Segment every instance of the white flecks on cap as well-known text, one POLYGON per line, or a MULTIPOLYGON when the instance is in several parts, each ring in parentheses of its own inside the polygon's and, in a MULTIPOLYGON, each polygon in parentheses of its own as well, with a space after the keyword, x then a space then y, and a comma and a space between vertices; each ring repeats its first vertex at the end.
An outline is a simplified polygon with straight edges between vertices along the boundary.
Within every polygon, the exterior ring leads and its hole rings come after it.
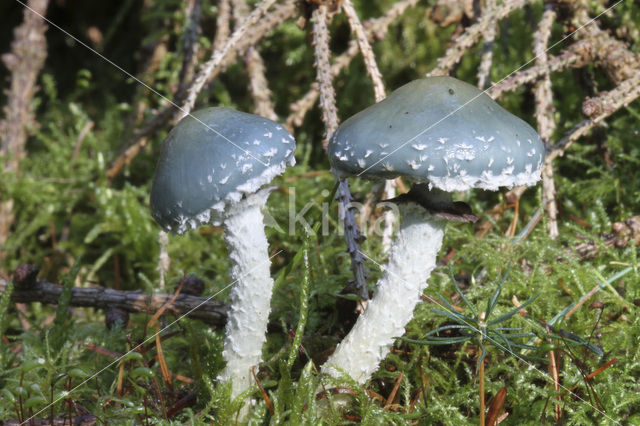
POLYGON ((492 171, 488 170, 483 171, 481 176, 472 176, 467 173, 456 175, 440 177, 433 177, 428 181, 429 185, 448 192, 457 191, 464 191, 473 188, 478 188, 488 190, 497 190, 501 187, 511 188, 515 186, 527 185, 525 186, 533 185, 540 180, 540 169, 537 170, 532 173, 528 171, 530 169, 525 166, 525 172, 513 174, 513 166, 505 169, 498 175, 494 175, 492 171))
POLYGON ((265 158, 266 157, 270 158, 274 156, 278 153, 278 149, 276 148, 272 148, 266 152, 262 154, 265 158))
POLYGON ((455 151, 454 156, 459 160, 463 160, 470 161, 475 159, 476 155, 474 147, 471 145, 464 144, 460 144, 455 146, 455 151))
POLYGON ((420 168, 421 166, 422 165, 414 161, 407 161, 408 164, 411 169, 416 170, 420 168))

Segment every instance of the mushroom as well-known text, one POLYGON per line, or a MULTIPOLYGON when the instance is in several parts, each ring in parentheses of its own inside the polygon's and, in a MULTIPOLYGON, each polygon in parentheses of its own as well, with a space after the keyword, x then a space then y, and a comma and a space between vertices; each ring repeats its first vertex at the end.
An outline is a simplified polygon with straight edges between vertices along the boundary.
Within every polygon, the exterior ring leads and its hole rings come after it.
POLYGON ((265 236, 262 211, 272 188, 260 188, 282 173, 288 165, 294 165, 295 140, 292 135, 277 123, 262 117, 220 107, 213 107, 194 112, 180 121, 163 142, 150 197, 152 217, 165 229, 180 234, 190 228, 209 223, 222 226, 232 265, 231 274, 234 283, 230 295, 231 302, 223 353, 227 365, 218 378, 232 381, 232 393, 235 397, 251 385, 251 367, 260 363, 270 308, 270 301, 273 283, 271 276, 267 240, 265 236))
POLYGON ((537 133, 525 122, 507 111, 474 86, 450 77, 431 77, 410 82, 393 92, 389 97, 346 120, 335 133, 328 148, 333 171, 340 177, 355 176, 372 179, 386 179, 402 176, 415 182, 410 192, 394 199, 400 209, 401 224, 375 293, 366 311, 323 366, 323 371, 337 377, 344 372, 362 384, 367 380, 387 353, 395 338, 402 335, 427 284, 427 280, 436 263, 436 256, 442 244, 446 219, 469 221, 475 219, 467 205, 460 202, 452 202, 450 192, 477 188, 496 190, 501 186, 532 185, 539 180, 545 149, 537 133))

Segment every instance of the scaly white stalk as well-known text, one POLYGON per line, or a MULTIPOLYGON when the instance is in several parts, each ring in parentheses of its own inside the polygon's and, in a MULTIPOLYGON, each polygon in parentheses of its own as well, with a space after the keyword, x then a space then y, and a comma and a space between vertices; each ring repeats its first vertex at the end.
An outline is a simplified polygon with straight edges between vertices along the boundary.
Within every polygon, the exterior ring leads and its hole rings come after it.
POLYGON ((268 254, 268 244, 264 231, 263 216, 262 212, 270 192, 270 187, 248 196, 230 208, 225 214, 226 218, 223 222, 225 238, 229 251, 229 257, 232 263, 231 276, 234 282, 230 295, 231 300, 223 352, 223 357, 227 363, 225 369, 219 374, 219 379, 225 381, 232 380, 232 397, 236 396, 250 387, 252 382, 252 368, 261 362, 263 344, 266 340, 266 334, 273 283, 270 273, 270 262, 268 254))
POLYGON ((360 383, 365 383, 388 353, 395 338, 404 335, 406 324, 411 320, 415 306, 419 303, 431 272, 436 265, 436 257, 441 246, 444 233, 445 221, 435 217, 413 202, 399 204, 401 223, 399 231, 390 253, 388 262, 378 283, 377 290, 366 311, 358 319, 353 328, 322 367, 322 371, 338 378, 344 372, 360 383))

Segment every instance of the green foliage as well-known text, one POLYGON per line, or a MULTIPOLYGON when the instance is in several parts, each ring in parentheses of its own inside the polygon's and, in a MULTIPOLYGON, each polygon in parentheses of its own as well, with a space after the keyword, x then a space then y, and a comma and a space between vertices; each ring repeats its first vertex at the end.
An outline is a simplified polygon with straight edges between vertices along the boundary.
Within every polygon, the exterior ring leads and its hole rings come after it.
MULTIPOLYGON (((269 333, 257 375, 264 393, 256 386, 231 401, 231 387, 216 380, 222 368, 223 331, 185 317, 161 330, 163 355, 173 381, 165 384, 147 315, 133 315, 127 328, 106 329, 102 311, 68 307, 73 283, 153 292, 158 290, 158 228, 148 212, 148 194, 159 144, 171 126, 169 122, 152 136, 136 158, 110 183, 105 172, 127 143, 136 126, 166 102, 81 48, 59 40, 55 28, 49 28, 51 49, 33 106, 38 126, 31 129, 20 174, 4 173, 0 182, 0 200, 14 199, 15 222, 0 267, 7 275, 22 262, 42 265, 41 278, 64 285, 57 307, 34 303, 21 313, 10 304, 11 282, 0 299, 0 420, 67 416, 71 400, 108 424, 232 424, 247 399, 255 400, 248 417, 251 424, 468 424, 478 420, 476 363, 485 359, 488 398, 506 386, 506 424, 552 424, 558 395, 566 424, 639 423, 640 337, 638 247, 606 245, 602 234, 611 232, 612 223, 640 214, 639 158, 640 106, 635 102, 608 118, 607 125, 578 140, 554 165, 560 216, 560 238, 550 241, 541 222, 532 221, 541 205, 541 189, 529 189, 519 201, 518 236, 503 236, 514 219, 513 208, 498 214, 487 213, 503 200, 502 193, 474 192, 459 194, 492 230, 482 238, 471 225, 449 225, 441 254, 450 262, 435 269, 424 296, 441 300, 444 309, 427 300, 418 307, 406 332, 367 385, 321 376, 317 368, 346 332, 350 309, 337 306, 350 298, 339 293, 352 277, 333 198, 334 180, 320 142, 324 131, 319 109, 314 107, 297 131, 297 165, 277 179, 267 207, 267 225, 275 282, 269 333), (556 352, 561 386, 557 393, 548 373, 548 351, 556 352), (579 257, 575 246, 592 240, 599 251, 590 259, 579 257), (567 313, 595 288, 593 295, 567 318, 567 313), (167 413, 184 398, 188 401, 171 418, 167 413), (584 378, 615 358, 614 362, 589 380, 584 378), (396 399, 386 403, 397 382, 396 399), (515 309, 512 298, 527 302, 515 309), (65 61, 67 50, 79 56, 65 61), (306 211, 297 221, 290 214, 306 211)), ((188 22, 180 0, 160 0, 147 7, 140 2, 124 1, 105 19, 103 43, 95 47, 166 97, 175 91, 183 58, 182 43, 188 22), (167 50, 153 61, 151 53, 159 45, 167 50)), ((430 71, 456 34, 455 24, 443 28, 425 16, 434 2, 421 2, 392 24, 386 37, 372 44, 388 91, 430 71)), ((284 119, 292 103, 304 95, 316 78, 308 31, 291 20, 276 28, 259 44, 277 113, 284 119)), ((167 290, 188 272, 206 281, 205 295, 224 302, 229 283, 227 250, 220 230, 209 227, 170 238, 167 290)), ((497 82, 531 59, 531 35, 544 7, 539 1, 515 13, 500 24, 490 79, 497 82)), ((588 93, 573 70, 552 73, 557 140, 582 119, 578 106, 588 93)), ((242 59, 208 85, 197 102, 254 110, 242 59)), ((338 111, 342 120, 373 103, 373 90, 359 56, 335 80, 338 111)), ((600 20, 639 53, 640 8, 632 2, 623 2, 600 20)), ((511 112, 534 124, 532 96, 527 86, 504 96, 500 102, 511 112)), ((207 58, 215 32, 218 2, 204 0, 199 61, 207 58)), ((343 53, 351 37, 345 17, 338 15, 331 24, 333 53, 343 53)), ((475 83, 480 47, 475 46, 466 53, 453 75, 475 83)), ((362 19, 380 16, 394 0, 353 0, 362 19)), ((386 263, 379 236, 369 232, 362 249, 379 264, 386 263)), ((578 72, 590 75, 602 91, 612 86, 596 63, 578 72)), ((370 182, 351 181, 355 201, 362 202, 375 188, 370 182)), ((91 22, 93 4, 75 10, 77 22, 91 22)), ((567 32, 562 23, 555 22, 551 39, 560 40, 567 32)), ((367 266, 373 283, 380 273, 372 261, 367 266)), ((86 28, 75 22, 68 30, 84 35, 86 28)), ((603 11, 601 2, 591 2, 594 11, 603 11)), ((371 223, 382 213, 374 210, 371 223)))
POLYGON ((72 318, 69 312, 72 290, 74 286, 77 275, 78 275, 81 258, 77 258, 70 272, 62 279, 62 291, 58 300, 58 305, 55 317, 49 338, 53 350, 55 351, 59 350, 67 338, 68 331, 70 327, 72 318))

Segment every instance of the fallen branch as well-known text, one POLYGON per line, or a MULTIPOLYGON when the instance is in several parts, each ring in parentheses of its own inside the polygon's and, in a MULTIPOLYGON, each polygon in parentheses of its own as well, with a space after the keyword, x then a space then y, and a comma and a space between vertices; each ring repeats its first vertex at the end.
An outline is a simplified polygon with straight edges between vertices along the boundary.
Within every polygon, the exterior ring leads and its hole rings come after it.
MULTIPOLYGON (((69 306, 82 307, 91 307, 100 309, 115 308, 134 313, 144 313, 153 314, 166 305, 165 313, 178 316, 185 315, 192 319, 199 319, 211 325, 220 326, 226 324, 227 314, 227 306, 223 303, 181 293, 175 299, 172 303, 168 303, 174 295, 170 294, 148 294, 139 290, 131 291, 122 291, 101 287, 73 287, 69 306)), ((21 265, 14 276, 14 288, 11 301, 19 303, 40 302, 46 304, 57 304, 63 289, 62 286, 45 281, 35 279, 38 269, 30 265, 21 265)), ((6 280, 0 279, 0 292, 4 292, 8 284, 6 280)))
MULTIPOLYGON (((26 422, 22 422, 18 420, 8 420, 2 424, 6 426, 20 426, 26 424, 37 426, 64 426, 69 424, 70 420, 68 416, 65 417, 40 419, 30 419, 26 422)), ((72 423, 73 426, 91 426, 97 424, 97 418, 92 415, 85 415, 81 416, 73 416, 72 423)))

